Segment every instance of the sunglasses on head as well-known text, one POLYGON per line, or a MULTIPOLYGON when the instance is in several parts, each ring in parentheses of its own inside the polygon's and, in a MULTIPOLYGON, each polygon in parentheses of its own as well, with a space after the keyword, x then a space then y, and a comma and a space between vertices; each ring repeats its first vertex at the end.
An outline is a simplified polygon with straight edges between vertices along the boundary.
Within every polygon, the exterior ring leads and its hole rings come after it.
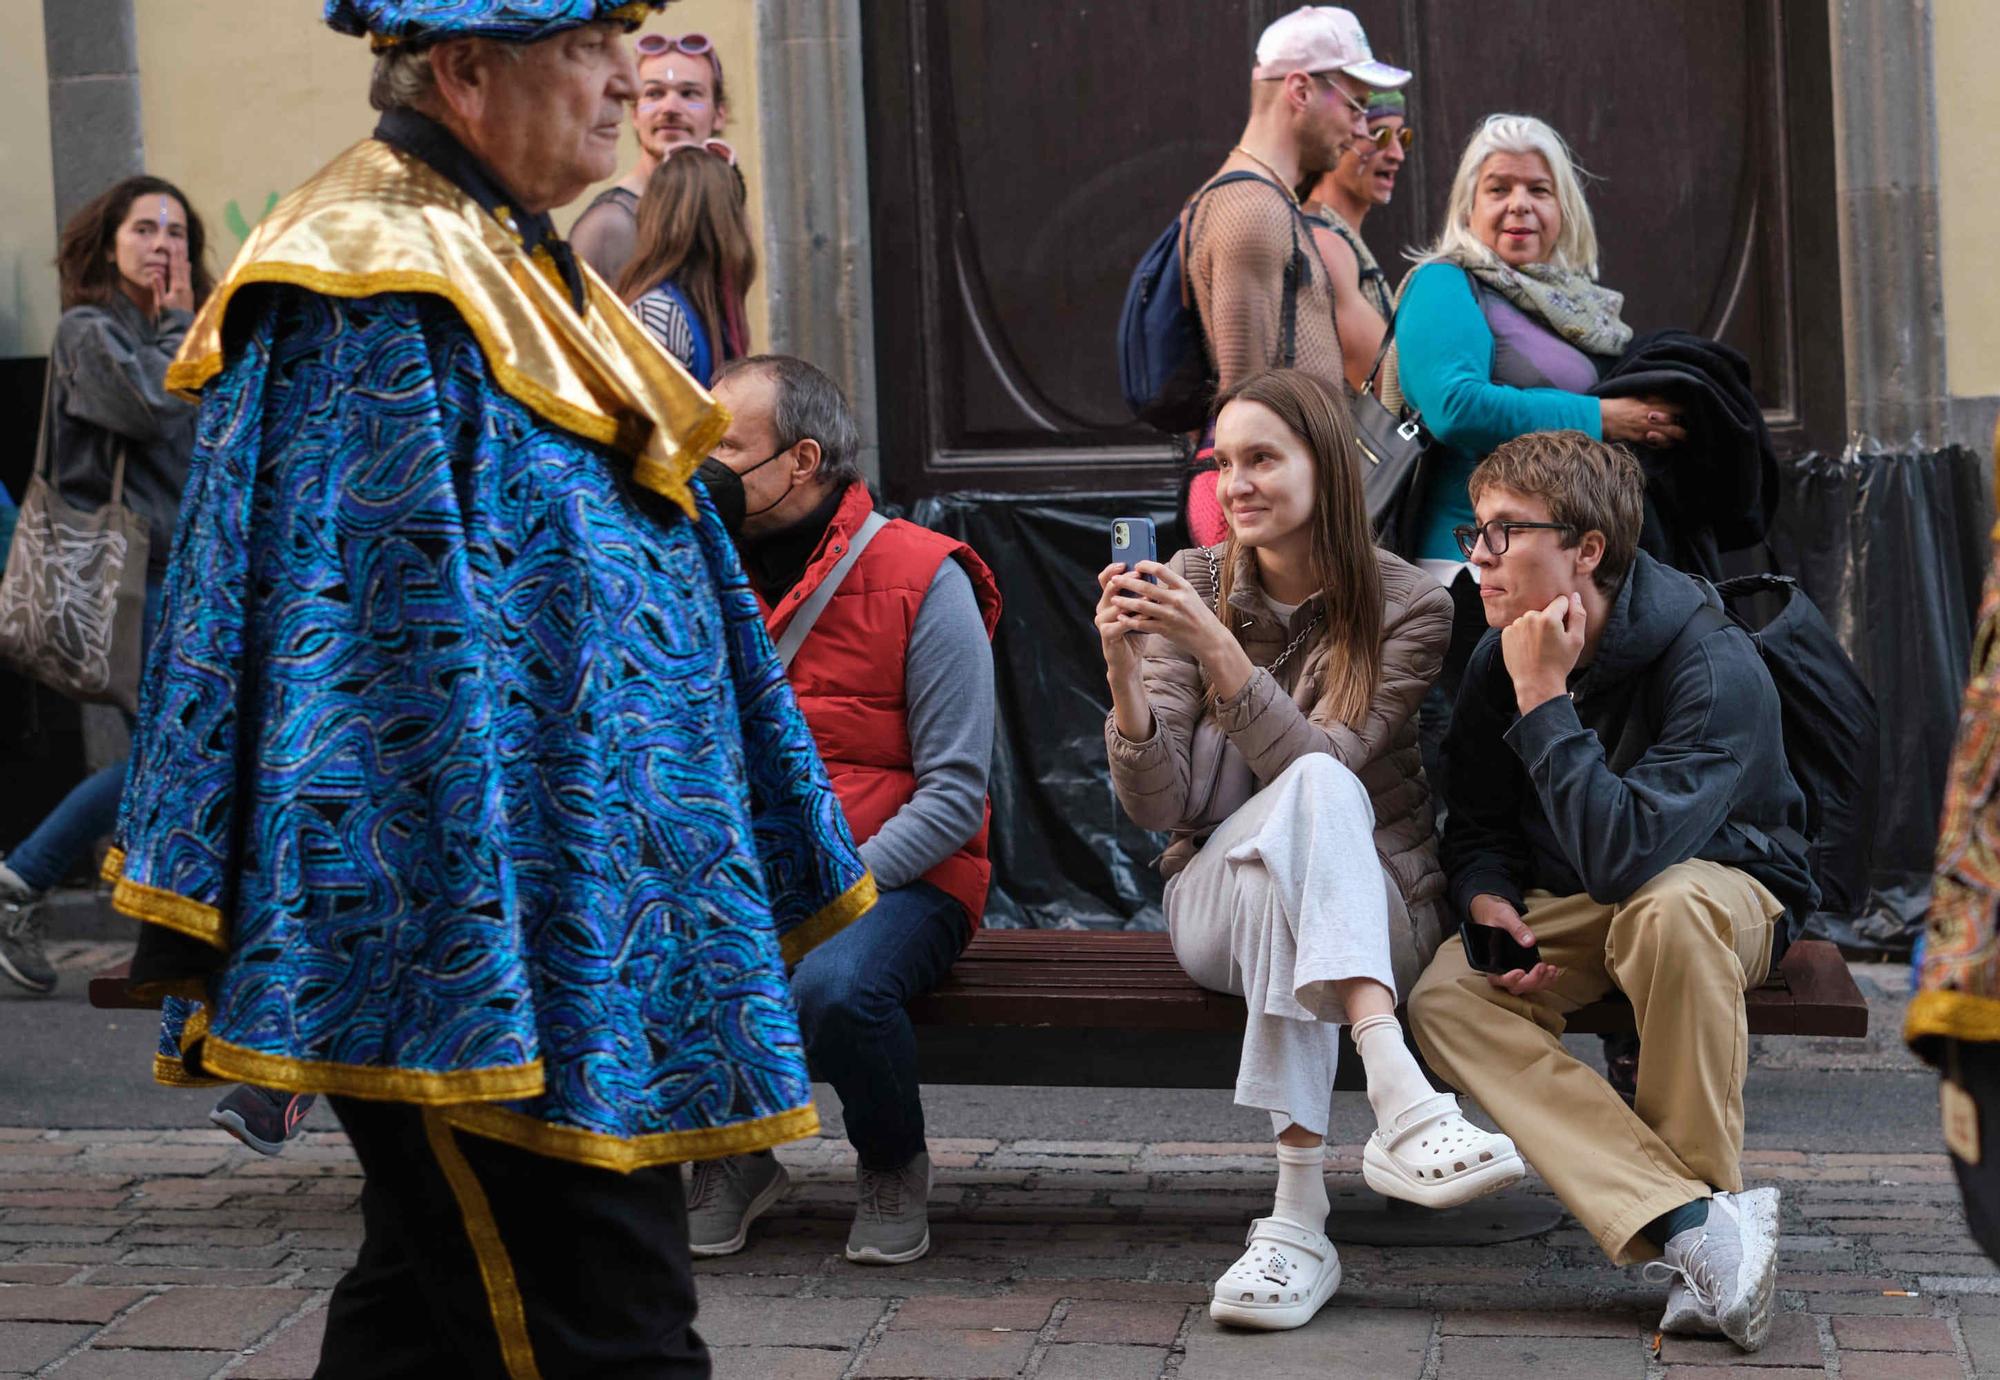
POLYGON ((711 138, 700 142, 680 142, 667 145, 663 157, 670 158, 679 152, 698 149, 722 159, 733 167, 737 166, 737 153, 729 142, 719 138, 711 138))
POLYGON ((671 36, 654 33, 644 33, 635 40, 635 48, 641 58, 654 58, 676 51, 689 56, 706 56, 711 62, 718 78, 722 75, 720 57, 709 37, 699 33, 671 36))

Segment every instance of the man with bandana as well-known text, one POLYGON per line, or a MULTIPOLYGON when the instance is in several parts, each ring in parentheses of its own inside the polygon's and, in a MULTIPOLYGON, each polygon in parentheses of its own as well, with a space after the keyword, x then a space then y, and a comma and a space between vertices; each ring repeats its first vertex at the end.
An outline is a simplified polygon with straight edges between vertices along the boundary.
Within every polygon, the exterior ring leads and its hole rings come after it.
POLYGON ((1313 180, 1303 194, 1306 213, 1315 220, 1314 238, 1334 289, 1336 322, 1347 380, 1357 390, 1367 382, 1393 314, 1393 298, 1387 276, 1361 234, 1367 213, 1390 202, 1416 130, 1406 122, 1407 98, 1401 90, 1372 90, 1366 101, 1369 137, 1349 143, 1334 167, 1313 180))
POLYGON ((172 1084, 225 1079, 329 1097, 364 1167, 364 1245, 331 1299, 319 1376, 704 1377, 678 1162, 756 1150, 818 1129, 783 969, 870 908, 874 893, 727 537, 694 471, 728 421, 555 236, 547 213, 611 172, 623 108, 638 86, 625 34, 665 0, 329 0, 328 23, 374 41, 377 130, 283 200, 258 228, 190 331, 167 383, 200 403, 197 437, 114 850, 107 863, 118 907, 143 921, 133 984, 171 999, 155 1074, 172 1084))
POLYGON ((637 40, 639 92, 632 111, 632 123, 641 151, 631 170, 620 181, 597 196, 574 223, 570 238, 575 251, 610 284, 617 282, 636 248, 638 207, 650 179, 676 145, 705 144, 718 139, 726 125, 727 107, 721 56, 704 34, 671 36, 649 33, 637 40))

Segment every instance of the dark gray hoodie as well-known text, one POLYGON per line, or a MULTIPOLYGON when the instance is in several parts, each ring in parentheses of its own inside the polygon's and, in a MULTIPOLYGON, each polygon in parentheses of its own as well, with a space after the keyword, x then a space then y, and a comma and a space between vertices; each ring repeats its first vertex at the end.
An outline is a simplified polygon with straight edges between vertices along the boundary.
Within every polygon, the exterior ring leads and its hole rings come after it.
MULTIPOLYGON (((1742 629, 1729 623, 1675 648, 1676 636, 1703 605, 1720 606, 1711 587, 1640 554, 1618 593, 1592 662, 1570 675, 1570 697, 1557 697, 1521 717, 1496 632, 1489 631, 1473 654, 1444 748, 1448 813, 1442 851, 1452 898, 1461 918, 1474 895, 1492 892, 1520 906, 1529 888, 1617 903, 1669 867, 1694 857, 1737 867, 1759 880, 1786 906, 1794 926, 1818 901, 1803 849, 1805 802, 1786 765, 1778 694, 1754 644, 1742 629), (1614 772, 1608 756, 1632 765, 1614 772)), ((1774 963, 1788 936, 1774 940, 1774 963)))

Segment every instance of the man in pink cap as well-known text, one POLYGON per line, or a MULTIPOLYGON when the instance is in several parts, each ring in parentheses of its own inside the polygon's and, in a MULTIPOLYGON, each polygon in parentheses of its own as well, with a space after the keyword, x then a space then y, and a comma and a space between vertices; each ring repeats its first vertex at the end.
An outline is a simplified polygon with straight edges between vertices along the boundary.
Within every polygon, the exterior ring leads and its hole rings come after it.
MULTIPOLYGON (((1400 88, 1412 74, 1375 60, 1360 21, 1348 10, 1329 6, 1305 6, 1272 22, 1257 41, 1249 120, 1222 166, 1194 195, 1183 214, 1188 230, 1186 270, 1219 389, 1226 390, 1248 374, 1273 366, 1295 366, 1321 376, 1331 387, 1343 383, 1342 351, 1335 323, 1334 290, 1300 210, 1295 188, 1334 167, 1349 145, 1369 138, 1367 103, 1372 90, 1400 88)), ((1208 475, 1212 438, 1204 434, 1198 443, 1196 473, 1188 495, 1188 524, 1197 544, 1212 545, 1226 537, 1226 526, 1208 475)))

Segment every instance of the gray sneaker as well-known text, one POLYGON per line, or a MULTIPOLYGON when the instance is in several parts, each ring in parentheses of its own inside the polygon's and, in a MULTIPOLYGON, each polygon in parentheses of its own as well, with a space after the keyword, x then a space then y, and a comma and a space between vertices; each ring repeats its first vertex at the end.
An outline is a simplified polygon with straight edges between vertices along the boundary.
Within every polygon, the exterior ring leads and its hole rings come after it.
POLYGON ((0 901, 0 972, 31 992, 46 994, 53 991, 57 983, 57 975, 44 950, 44 928, 37 903, 32 900, 24 902, 0 901))
POLYGON ((751 1223, 776 1203, 789 1186, 789 1174, 770 1151, 693 1163, 688 1190, 689 1245, 691 1254, 698 1257, 727 1256, 744 1248, 751 1223))
POLYGON ((857 1170, 858 1206, 844 1254, 850 1262, 885 1265, 908 1263, 925 1255, 930 1247, 926 1201, 931 1185, 931 1168, 927 1153, 920 1152, 898 1171, 857 1170))
POLYGON ((1664 1260, 1649 1263, 1645 1271, 1647 1278, 1678 1277, 1692 1295, 1697 1323, 1710 1323, 1744 1351, 1753 1353, 1764 1344, 1772 1318, 1779 1223, 1779 1191, 1773 1188, 1741 1194, 1719 1192, 1710 1197, 1708 1220, 1701 1226, 1681 1232, 1666 1242, 1664 1260))
POLYGON ((1700 1305, 1686 1284, 1676 1277, 1670 1287, 1664 1311, 1658 1326, 1659 1331, 1672 1335, 1719 1335, 1720 1329, 1714 1318, 1703 1314, 1700 1305))

